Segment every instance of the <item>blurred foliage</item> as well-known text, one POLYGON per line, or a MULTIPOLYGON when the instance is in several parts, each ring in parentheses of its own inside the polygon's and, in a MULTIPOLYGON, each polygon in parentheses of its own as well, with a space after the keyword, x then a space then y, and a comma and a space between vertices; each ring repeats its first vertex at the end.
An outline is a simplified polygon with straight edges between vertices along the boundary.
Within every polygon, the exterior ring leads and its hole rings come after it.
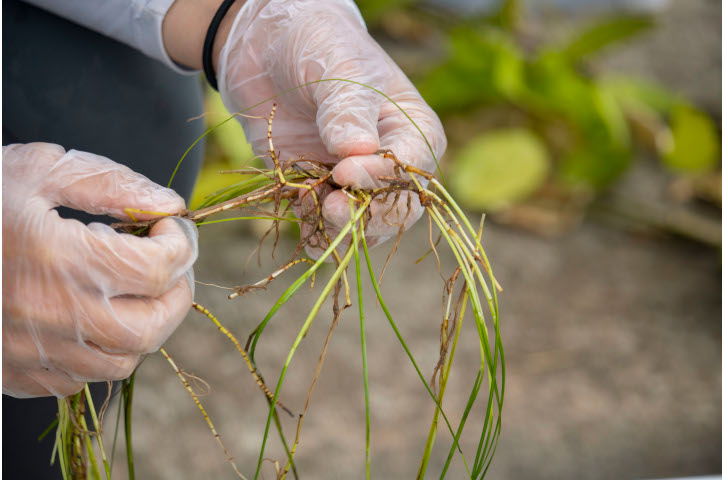
MULTIPOLYGON (((655 26, 652 18, 640 15, 626 15, 601 19, 569 36, 565 41, 527 48, 520 32, 522 1, 503 0, 496 11, 486 16, 469 16, 450 21, 450 16, 430 14, 431 7, 412 1, 359 0, 358 4, 369 26, 384 25, 380 18, 405 11, 423 25, 437 24, 443 31, 447 44, 447 57, 414 80, 421 93, 446 125, 467 125, 465 137, 451 142, 448 170, 456 178, 460 200, 472 208, 495 210, 519 201, 551 181, 564 190, 597 193, 609 186, 623 174, 636 154, 644 149, 651 152, 675 174, 702 174, 719 169, 719 135, 712 119, 676 94, 645 80, 622 76, 590 74, 590 59, 605 48, 630 40, 655 26), (476 124, 482 112, 499 112, 500 119, 473 130, 469 124, 476 124), (546 158, 551 167, 542 171, 540 158, 546 158), (473 186, 477 183, 490 193, 477 192, 473 186), (515 128, 504 135, 500 127, 515 128), (500 115, 502 109, 513 114, 500 115), (519 176, 520 184, 511 182, 519 176)), ((457 135, 448 127, 451 138, 457 135)))
POLYGON ((575 35, 571 42, 561 48, 560 53, 568 58, 568 60, 574 62, 582 59, 588 55, 599 52, 603 48, 613 43, 626 40, 655 25, 651 18, 640 16, 626 16, 606 20, 596 23, 589 28, 575 35))
POLYGON ((451 185, 462 199, 466 199, 469 207, 485 210, 495 209, 524 198, 533 193, 547 176, 549 166, 548 151, 539 138, 528 130, 519 128, 492 130, 473 139, 460 151, 457 157, 457 169, 452 171, 450 175, 451 185))
POLYGON ((663 157, 664 162, 673 169, 696 172, 709 170, 717 166, 718 137, 713 124, 709 117, 701 112, 687 105, 680 104, 676 106, 672 113, 672 120, 673 140, 670 148, 663 157))
MULTIPOLYGON (((562 35, 545 35, 546 41, 533 44, 522 15, 524 0, 502 0, 495 11, 484 14, 457 14, 422 0, 360 0, 356 1, 372 34, 400 55, 401 66, 409 55, 408 71, 423 96, 441 118, 449 136, 449 149, 444 166, 452 179, 454 192, 462 204, 471 208, 504 214, 509 218, 546 219, 540 231, 557 230, 556 225, 573 225, 590 201, 617 181, 637 156, 654 156, 675 179, 676 200, 696 198, 721 207, 720 168, 720 132, 711 117, 677 94, 651 81, 631 76, 596 73, 592 59, 605 49, 616 47, 657 26, 651 17, 631 14, 601 19, 556 41, 562 35), (431 53, 443 42, 446 48, 438 55, 431 53), (542 205, 547 212, 534 211, 542 205)), ((207 159, 193 196, 192 207, 199 204, 207 194, 241 180, 238 175, 217 175, 218 170, 236 168, 253 156, 239 123, 232 121, 213 131, 207 139, 207 159)), ((206 120, 208 128, 229 117, 216 92, 207 92, 206 120)))
MULTIPOLYGON (((206 139, 206 154, 205 161, 194 188, 190 204, 191 209, 198 208, 206 196, 232 184, 242 181, 245 177, 237 174, 231 175, 218 175, 219 170, 240 168, 246 162, 253 157, 251 146, 247 143, 241 125, 235 121, 230 121, 210 132, 206 139)), ((204 120, 207 129, 211 128, 227 119, 231 115, 224 106, 218 93, 208 87, 205 98, 205 111, 204 120)), ((258 164, 253 163, 250 165, 259 166, 258 164)))
POLYGON ((368 27, 375 27, 385 16, 389 15, 391 11, 403 9, 414 6, 418 3, 416 0, 359 0, 355 2, 358 6, 365 20, 368 27))

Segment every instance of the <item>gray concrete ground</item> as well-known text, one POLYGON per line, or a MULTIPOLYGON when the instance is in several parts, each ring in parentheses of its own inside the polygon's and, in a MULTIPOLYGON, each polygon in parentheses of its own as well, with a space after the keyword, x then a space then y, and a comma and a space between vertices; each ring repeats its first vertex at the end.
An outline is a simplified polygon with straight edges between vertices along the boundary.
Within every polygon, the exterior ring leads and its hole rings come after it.
MULTIPOLYGON (((501 310, 508 371, 503 433, 489 478, 498 479, 543 478, 648 478, 720 472, 721 391, 720 262, 717 253, 679 240, 640 238, 587 223, 580 230, 558 240, 545 240, 489 224, 485 241, 504 291, 501 310)), ((140 478, 233 478, 233 473, 189 397, 161 355, 151 355, 140 368, 135 405, 135 447, 140 478)), ((335 333, 303 433, 297 461, 302 478, 362 478, 364 470, 364 423, 357 314, 349 309, 335 333)), ((373 478, 411 478, 415 475, 433 408, 379 308, 368 300, 367 316, 373 410, 373 478)), ((245 473, 253 472, 265 420, 265 402, 232 345, 205 318, 193 313, 166 345, 181 366, 208 381, 213 391, 203 399, 225 442, 245 473)), ((385 294, 405 336, 425 373, 435 364, 441 306, 441 282, 431 261, 416 266, 412 261, 426 249, 427 231, 422 221, 407 236, 384 279, 385 294)), ((226 286, 254 281, 272 268, 271 262, 243 273, 244 263, 255 242, 252 235, 231 224, 211 225, 202 237, 197 279, 226 286)), ((196 299, 213 310, 238 337, 245 337, 292 279, 294 273, 267 290, 229 302, 224 291, 200 285, 196 299)), ((306 291, 305 300, 289 305, 273 320, 259 347, 259 366, 268 379, 274 379, 314 296, 306 291)), ((325 308, 295 357, 282 398, 295 412, 300 410, 331 316, 325 308)), ((447 407, 454 422, 459 416, 478 363, 478 344, 468 317, 449 390, 447 407)), ((429 473, 437 474, 450 442, 443 428, 429 473)), ((460 460, 450 478, 465 478, 460 460)), ((276 440, 268 457, 282 459, 276 440)), ((286 238, 279 252, 289 252, 294 242, 286 238)), ((451 271, 452 259, 444 257, 444 271, 451 271)), ((463 445, 470 453, 473 438, 469 435, 463 445)), ((272 466, 266 466, 267 478, 273 478, 272 466)), ((285 420, 286 432, 292 432, 292 422, 285 420)), ((363 295, 370 301, 372 293, 368 287, 363 295)), ((380 260, 387 252, 375 251, 380 260)))

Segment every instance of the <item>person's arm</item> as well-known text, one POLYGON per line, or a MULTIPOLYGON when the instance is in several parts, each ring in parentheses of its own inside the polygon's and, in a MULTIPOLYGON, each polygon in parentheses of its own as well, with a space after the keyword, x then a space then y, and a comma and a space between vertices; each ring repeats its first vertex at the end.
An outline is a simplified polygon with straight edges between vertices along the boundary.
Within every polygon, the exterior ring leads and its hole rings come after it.
MULTIPOLYGON (((202 54, 204 41, 211 21, 222 2, 221 0, 175 0, 169 9, 164 19, 162 29, 164 45, 169 56, 177 63, 199 71, 202 67, 202 54)), ((213 47, 212 59, 214 68, 217 68, 218 57, 238 12, 246 0, 236 0, 224 17, 217 31, 213 47)))
MULTIPOLYGON (((208 26, 222 0, 146 0, 142 1, 120 0, 23 0, 29 3, 97 32, 128 45, 165 64, 180 73, 189 73, 194 74, 201 69, 201 50, 208 26)), ((243 0, 237 0, 231 15, 243 4, 243 0)), ((220 37, 224 36, 222 30, 230 28, 225 23, 220 28, 220 37)))

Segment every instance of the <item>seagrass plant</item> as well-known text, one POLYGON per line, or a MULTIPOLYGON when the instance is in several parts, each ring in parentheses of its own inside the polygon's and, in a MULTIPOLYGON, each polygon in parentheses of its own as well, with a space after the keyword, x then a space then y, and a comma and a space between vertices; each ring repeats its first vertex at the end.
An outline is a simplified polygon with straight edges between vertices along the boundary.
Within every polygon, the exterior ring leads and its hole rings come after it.
MULTIPOLYGON (((258 283, 231 288, 230 300, 253 290, 262 289, 296 265, 307 264, 308 269, 290 285, 252 332, 244 345, 204 306, 194 303, 193 308, 212 322, 237 350, 269 404, 266 425, 256 464, 236 465, 189 380, 190 375, 183 371, 164 348, 159 349, 200 411, 232 468, 240 478, 259 478, 265 454, 265 449, 273 422, 287 456, 274 462, 277 479, 284 479, 291 473, 298 478, 294 457, 301 438, 302 427, 333 331, 344 311, 353 306, 350 290, 357 289, 357 313, 359 317, 366 428, 366 478, 371 478, 370 421, 371 415, 368 376, 363 282, 370 282, 397 341, 404 350, 428 394, 434 409, 417 476, 424 479, 441 419, 448 433, 449 452, 439 477, 445 478, 454 456, 460 456, 470 479, 482 479, 488 470, 499 440, 505 385, 505 364, 499 324, 498 285, 481 242, 483 221, 475 228, 445 188, 445 182, 426 172, 401 162, 391 150, 376 152, 394 166, 395 175, 378 178, 384 186, 373 190, 347 190, 351 219, 336 235, 332 235, 323 222, 318 187, 332 182, 331 165, 303 156, 284 160, 273 144, 273 124, 275 107, 271 106, 268 121, 269 155, 274 165, 272 169, 245 168, 220 173, 244 175, 244 180, 209 195, 198 210, 180 213, 201 227, 217 222, 269 219, 276 246, 281 222, 295 222, 309 226, 287 262, 258 283), (426 211, 430 249, 443 278, 444 305, 440 330, 440 355, 434 370, 426 376, 411 353, 380 290, 379 278, 373 268, 365 233, 372 200, 398 200, 405 191, 408 199, 416 195, 426 211), (326 261, 335 265, 290 347, 278 379, 265 380, 255 359, 258 343, 266 328, 275 315, 307 282, 314 283, 316 273, 326 261), (332 322, 301 412, 294 413, 279 399, 286 373, 299 346, 328 297, 333 297, 332 322), (458 343, 461 337, 466 309, 472 310, 475 331, 480 351, 480 364, 458 426, 451 423, 443 402, 458 343), (458 442, 470 418, 481 428, 476 452, 464 452, 458 442), (297 428, 292 439, 284 436, 278 414, 296 417, 297 428), (459 266, 452 272, 441 272, 441 248, 453 256, 459 266), (291 215, 291 206, 304 199, 315 206, 297 218, 291 215), (325 250, 315 262, 302 256, 307 245, 325 250), (231 210, 243 212, 240 217, 213 220, 209 217, 231 210), (473 407, 483 387, 483 412, 473 407)), ((44 435, 56 427, 53 460, 59 462, 64 478, 110 478, 120 420, 124 419, 129 477, 135 478, 132 448, 131 419, 135 374, 123 382, 111 450, 104 445, 101 425, 111 392, 97 415, 88 386, 76 395, 58 400, 58 418, 44 435), (88 425, 86 413, 90 414, 93 429, 88 425)), ((156 220, 113 224, 117 230, 142 236, 156 220)), ((386 266, 400 243, 407 217, 396 213, 384 220, 401 228, 386 261, 386 266)), ((288 92, 289 90, 233 115, 205 132, 202 137, 238 115, 288 92)), ((391 102, 414 123, 396 103, 379 91, 366 85, 358 84, 375 91, 391 102)), ((130 218, 135 219, 133 213, 166 214, 126 209, 130 218)), ((355 82, 344 79, 325 79, 317 82, 355 82)), ((195 141, 179 161, 178 167, 200 138, 195 141)), ((390 344, 380 341, 375 348, 392 348, 390 344)))

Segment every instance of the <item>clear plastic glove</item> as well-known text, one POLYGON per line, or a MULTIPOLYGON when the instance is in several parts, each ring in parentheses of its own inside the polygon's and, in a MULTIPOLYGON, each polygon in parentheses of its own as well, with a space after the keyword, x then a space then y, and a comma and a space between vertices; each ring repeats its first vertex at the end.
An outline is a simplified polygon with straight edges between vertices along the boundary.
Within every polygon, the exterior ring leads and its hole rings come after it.
MULTIPOLYGON (((398 103, 424 132, 439 159, 446 147, 446 138, 440 121, 402 71, 369 35, 358 10, 351 0, 249 0, 239 11, 219 56, 217 77, 222 98, 229 111, 237 112, 276 94, 312 81, 337 78, 353 80, 377 88, 398 103)), ((332 81, 312 84, 278 97, 273 126, 273 142, 283 160, 302 155, 337 164, 333 171, 333 178, 338 185, 360 188, 376 188, 384 185, 377 177, 393 175, 393 162, 373 154, 380 149, 391 149, 401 161, 430 172, 435 170, 435 161, 422 136, 400 110, 378 93, 362 86, 345 82, 332 81)), ((373 217, 367 226, 366 235, 371 246, 396 235, 403 221, 408 228, 421 216, 423 210, 416 195, 411 195, 408 213, 408 195, 402 195, 395 206, 377 201, 371 206, 373 217)), ((350 217, 347 195, 339 189, 326 195, 323 205, 323 216, 334 231, 345 225, 350 217)), ((241 118, 245 133, 256 154, 268 153, 267 120, 241 118)), ((268 117, 272 104, 268 102, 246 113, 253 116, 268 117)))
MULTIPOLYGON (((3 291, 2 353, 3 392, 15 397, 66 396, 80 390, 85 382, 126 378, 131 374, 142 354, 156 350, 180 323, 191 306, 193 294, 193 273, 191 267, 197 256, 197 228, 190 221, 169 218, 156 223, 147 238, 117 233, 104 224, 94 223, 87 226, 76 220, 61 219, 54 207, 61 205, 95 214, 104 214, 128 220, 123 208, 176 213, 185 208, 184 200, 175 193, 106 158, 45 143, 3 146, 2 170, 3 291)), ((138 218, 153 218, 139 213, 138 218)))

